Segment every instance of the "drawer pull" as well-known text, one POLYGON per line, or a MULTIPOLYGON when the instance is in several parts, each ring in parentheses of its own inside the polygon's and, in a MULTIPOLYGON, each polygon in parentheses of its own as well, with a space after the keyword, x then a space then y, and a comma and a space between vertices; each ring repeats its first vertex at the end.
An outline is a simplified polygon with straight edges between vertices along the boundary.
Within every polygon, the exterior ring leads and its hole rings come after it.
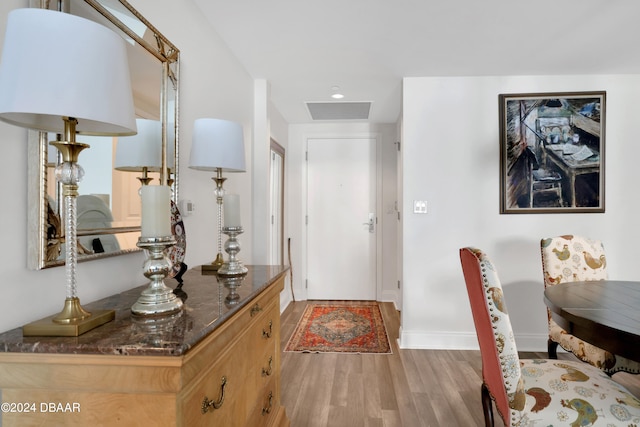
POLYGON ((273 368, 272 367, 273 357, 271 356, 268 361, 268 368, 262 368, 262 376, 270 376, 272 373, 273 368))
POLYGON ((217 401, 210 400, 205 395, 202 405, 201 409, 203 414, 207 413, 210 409, 215 410, 220 408, 224 402, 225 394, 225 388, 227 381, 226 376, 223 376, 221 382, 220 395, 217 401))
POLYGON ((267 331, 263 329, 262 333, 262 337, 266 339, 267 339, 271 338, 272 334, 272 329, 273 323, 271 319, 269 322, 269 329, 268 333, 267 331))
POLYGON ((252 317, 254 316, 263 310, 257 302, 251 309, 250 312, 250 316, 252 317))
POLYGON ((268 397, 268 405, 266 408, 262 408, 262 414, 263 416, 269 414, 271 411, 273 403, 273 393, 274 392, 270 391, 268 397))

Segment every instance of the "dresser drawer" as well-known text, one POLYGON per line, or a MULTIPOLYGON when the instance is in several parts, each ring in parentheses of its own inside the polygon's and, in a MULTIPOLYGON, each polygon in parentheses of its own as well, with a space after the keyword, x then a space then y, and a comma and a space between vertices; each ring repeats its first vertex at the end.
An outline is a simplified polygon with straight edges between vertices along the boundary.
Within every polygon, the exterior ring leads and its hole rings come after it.
POLYGON ((273 422, 274 417, 280 409, 279 406, 280 398, 277 392, 277 390, 275 378, 271 378, 265 385, 245 425, 247 427, 266 426, 270 426, 273 422))
POLYGON ((249 342, 252 353, 256 356, 274 345, 279 339, 279 313, 278 306, 275 301, 271 301, 259 315, 255 316, 247 330, 249 342))
POLYGON ((245 366, 238 358, 234 348, 230 348, 208 369, 204 372, 193 388, 187 391, 182 401, 180 410, 182 415, 183 426, 223 426, 228 427, 244 425, 246 414, 243 403, 246 399, 246 387, 244 386, 245 366))

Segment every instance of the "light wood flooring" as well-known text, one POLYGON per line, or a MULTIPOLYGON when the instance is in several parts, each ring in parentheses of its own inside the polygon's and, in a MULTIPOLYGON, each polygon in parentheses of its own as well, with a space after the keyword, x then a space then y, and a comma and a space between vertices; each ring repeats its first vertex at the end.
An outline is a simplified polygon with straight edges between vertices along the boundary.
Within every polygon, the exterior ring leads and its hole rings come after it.
MULTIPOLYGON (((480 351, 443 350, 423 350, 399 349, 397 343, 400 318, 392 303, 381 303, 381 309, 387 328, 393 355, 319 354, 283 352, 281 360, 281 384, 282 402, 293 427, 472 427, 484 425, 480 396, 481 374, 480 351)), ((307 301, 291 303, 282 315, 281 322, 282 350, 286 344, 303 312, 307 301)), ((547 358, 546 353, 522 353, 523 358, 547 358)), ((496 413, 496 427, 503 427, 502 421, 496 413)), ((565 353, 558 358, 569 358, 574 357, 565 353)))

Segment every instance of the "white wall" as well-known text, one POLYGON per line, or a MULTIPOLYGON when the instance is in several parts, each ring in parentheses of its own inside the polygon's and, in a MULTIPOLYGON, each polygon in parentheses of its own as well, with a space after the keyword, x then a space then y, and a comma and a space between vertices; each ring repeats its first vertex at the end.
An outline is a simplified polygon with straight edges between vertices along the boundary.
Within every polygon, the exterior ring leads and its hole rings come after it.
POLYGON ((289 126, 289 146, 286 157, 286 175, 288 206, 286 210, 286 220, 291 241, 294 289, 296 300, 305 300, 307 296, 305 287, 306 269, 306 228, 304 222, 306 211, 306 166, 305 155, 308 138, 379 137, 379 151, 378 178, 382 196, 378 203, 380 209, 378 216, 380 236, 378 238, 381 264, 377 266, 380 282, 378 288, 378 300, 391 301, 399 305, 400 301, 400 291, 397 287, 398 276, 396 258, 396 232, 398 225, 397 215, 393 208, 396 197, 396 126, 391 124, 377 125, 362 123, 321 123, 317 124, 298 124, 289 126))
POLYGON ((270 203, 270 180, 264 178, 270 176, 270 134, 268 117, 270 104, 270 85, 265 79, 257 79, 254 83, 254 132, 253 161, 252 165, 253 177, 252 187, 253 229, 252 239, 254 264, 268 264, 269 257, 270 203))
MULTIPOLYGON (((181 197, 192 200, 196 207, 195 214, 184 219, 187 238, 186 263, 192 267, 213 260, 216 250, 216 213, 211 174, 187 169, 194 120, 201 117, 212 117, 234 120, 244 124, 247 164, 251 164, 253 105, 253 81, 190 0, 181 1, 179 6, 172 0, 159 0, 155 1, 131 0, 131 4, 181 50, 180 89, 180 146, 179 165, 181 197)), ((0 197, 5 201, 0 212, 4 244, 0 250, 0 270, 2 274, 2 297, 0 301, 0 332, 61 311, 65 295, 65 280, 63 267, 30 272, 26 267, 27 153, 27 131, 0 122, 1 143, 4 162, 0 172, 0 197)), ((142 254, 138 253, 79 264, 78 272, 79 295, 83 304, 144 283, 146 279, 142 275, 142 254)), ((229 191, 241 194, 242 218, 247 235, 251 237, 251 170, 244 174, 235 174, 228 179, 225 186, 229 191)), ((7 13, 14 8, 28 6, 28 0, 3 0, 0 4, 0 42, 4 40, 7 13)), ((241 259, 251 264, 251 238, 244 238, 241 259)))
POLYGON ((639 232, 636 219, 640 204, 636 192, 638 182, 637 161, 640 156, 636 125, 640 92, 640 75, 594 75, 586 76, 461 77, 447 78, 405 78, 403 92, 403 203, 405 212, 403 226, 404 279, 401 345, 408 348, 478 348, 457 250, 465 246, 477 246, 487 252, 499 270, 520 350, 546 350, 546 313, 542 295, 543 289, 539 242, 541 238, 562 234, 584 234, 603 241, 607 252, 609 276, 618 279, 638 279, 635 245, 639 232), (607 90, 605 151, 606 214, 499 214, 499 157, 498 94, 507 93, 586 91, 607 90), (415 199, 428 200, 428 215, 412 215, 410 203, 415 199))

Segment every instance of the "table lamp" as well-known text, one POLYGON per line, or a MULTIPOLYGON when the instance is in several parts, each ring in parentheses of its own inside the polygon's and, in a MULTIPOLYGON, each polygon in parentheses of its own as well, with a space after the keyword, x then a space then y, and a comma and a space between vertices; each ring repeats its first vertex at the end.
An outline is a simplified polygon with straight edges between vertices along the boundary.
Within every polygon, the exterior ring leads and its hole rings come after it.
POLYGON ((78 184, 84 173, 77 162, 79 153, 89 145, 76 141, 76 134, 99 135, 131 135, 136 133, 134 108, 125 42, 122 38, 106 27, 86 19, 61 12, 34 8, 13 10, 8 15, 5 38, 0 65, 0 120, 13 125, 36 130, 61 134, 61 140, 51 142, 61 152, 62 162, 56 168, 56 178, 63 183, 65 238, 66 297, 63 310, 58 314, 24 326, 23 336, 76 336, 112 320, 115 314, 112 310, 96 310, 92 314, 83 309, 77 294, 76 268, 77 264, 77 240, 76 233, 78 184))
MULTIPOLYGON (((114 167, 117 170, 129 172, 139 172, 143 175, 137 178, 145 186, 153 179, 148 176, 148 172, 160 172, 162 165, 162 144, 161 125, 160 121, 147 119, 136 119, 138 134, 131 136, 118 138, 114 167)), ((172 144, 167 147, 167 166, 170 171, 175 168, 175 148, 172 144)))
POLYGON ((218 252, 215 260, 210 264, 203 265, 202 269, 217 271, 224 262, 222 252, 222 213, 224 192, 223 184, 226 179, 222 176, 222 172, 245 172, 245 163, 244 142, 242 126, 238 123, 226 120, 209 118, 201 118, 194 121, 194 128, 189 167, 196 170, 216 172, 216 176, 212 178, 216 183, 215 194, 218 206, 218 252))

